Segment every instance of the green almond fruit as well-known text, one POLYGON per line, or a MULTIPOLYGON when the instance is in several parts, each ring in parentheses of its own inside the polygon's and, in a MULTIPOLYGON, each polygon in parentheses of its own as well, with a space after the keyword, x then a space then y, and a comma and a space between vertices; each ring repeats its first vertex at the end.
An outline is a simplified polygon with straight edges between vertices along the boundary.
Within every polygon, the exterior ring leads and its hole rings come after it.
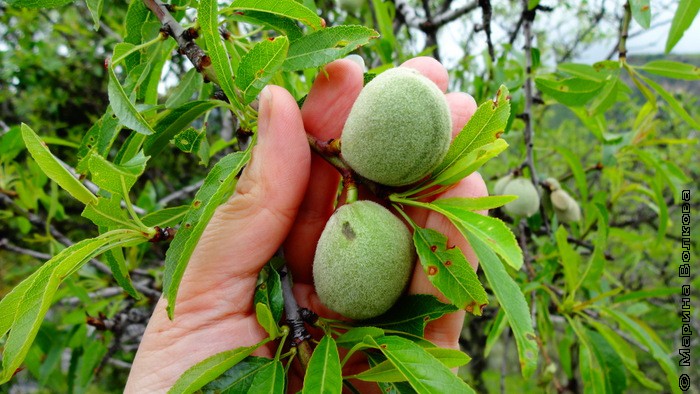
POLYGON ((536 213, 539 209, 540 201, 537 190, 531 181, 525 178, 516 178, 507 183, 503 189, 503 195, 515 195, 519 198, 503 206, 505 211, 505 212, 514 217, 529 217, 536 213))
POLYGON ((313 266, 314 285, 319 298, 326 307, 348 318, 361 320, 377 316, 387 311, 398 299, 408 284, 416 257, 411 234, 403 222, 382 206, 370 201, 358 201, 340 207, 330 218, 323 231, 317 245, 313 266))
POLYGON ((343 130, 341 138, 341 155, 356 173, 378 183, 390 186, 401 186, 417 182, 430 173, 442 160, 446 154, 450 144, 452 123, 450 110, 444 95, 434 83, 414 69, 406 68, 394 68, 381 73, 366 85, 354 103, 343 130))

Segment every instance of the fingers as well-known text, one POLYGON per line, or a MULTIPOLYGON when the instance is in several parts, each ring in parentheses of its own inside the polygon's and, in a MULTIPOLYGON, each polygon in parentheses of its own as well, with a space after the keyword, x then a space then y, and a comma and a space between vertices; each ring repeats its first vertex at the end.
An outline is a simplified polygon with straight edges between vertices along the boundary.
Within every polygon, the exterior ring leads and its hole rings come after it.
POLYGON ((403 63, 400 67, 406 67, 415 69, 435 83, 441 91, 445 92, 448 87, 448 75, 447 71, 442 64, 433 58, 429 57, 416 57, 418 58, 413 58, 403 63))
MULTIPOLYGON (((313 259, 316 243, 328 219, 332 213, 340 177, 337 171, 318 156, 312 154, 311 169, 311 177, 301 206, 294 225, 285 243, 285 256, 295 282, 312 283, 311 263, 313 259)), ((306 131, 323 142, 333 138, 339 138, 346 120, 354 102, 363 87, 363 69, 356 63, 349 60, 339 60, 329 64, 316 80, 302 108, 302 114, 306 131)))
POLYGON ((203 234, 191 259, 181 287, 181 293, 205 291, 216 287, 216 283, 232 282, 232 279, 252 279, 253 283, 261 267, 273 255, 288 233, 303 197, 309 175, 310 152, 304 131, 301 115, 295 101, 287 91, 280 87, 270 86, 261 92, 260 101, 258 144, 253 150, 251 161, 242 173, 233 196, 228 202, 219 207, 203 234))

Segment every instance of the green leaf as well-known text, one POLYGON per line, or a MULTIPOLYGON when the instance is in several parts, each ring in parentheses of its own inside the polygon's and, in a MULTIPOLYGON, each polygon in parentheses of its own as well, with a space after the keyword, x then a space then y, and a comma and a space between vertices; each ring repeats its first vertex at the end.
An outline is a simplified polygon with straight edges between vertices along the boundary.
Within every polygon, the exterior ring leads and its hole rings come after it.
POLYGON ((144 153, 149 156, 154 156, 167 146, 168 142, 174 138, 176 134, 189 126, 193 121, 212 109, 219 106, 226 106, 225 102, 217 100, 210 100, 206 101, 197 101, 189 102, 179 107, 172 110, 159 120, 154 126, 155 134, 147 137, 144 143, 144 153))
POLYGON ((689 124, 692 127, 696 129, 700 129, 700 123, 690 115, 674 97, 664 89, 661 85, 650 79, 640 75, 640 78, 648 85, 658 93, 668 104, 672 111, 673 111, 689 124))
POLYGON ((556 232, 556 237, 557 245, 561 262, 564 268, 564 276, 569 299, 573 300, 577 289, 580 278, 579 268, 581 263, 581 257, 567 241, 568 233, 564 227, 560 226, 556 232))
POLYGON ((502 206, 516 199, 516 196, 492 196, 472 198, 467 197, 439 198, 439 205, 446 209, 477 211, 487 210, 502 206))
POLYGON ((190 127, 180 132, 174 136, 172 141, 175 146, 182 151, 186 153, 198 152, 200 148, 201 144, 206 138, 206 131, 199 131, 192 127, 190 127))
POLYGON ((284 306, 284 301, 282 293, 281 279, 279 273, 268 263, 261 272, 262 282, 257 286, 254 297, 254 303, 265 303, 270 309, 275 322, 279 322, 281 318, 284 306))
POLYGON ((380 350, 389 361, 405 378, 418 393, 475 393, 473 389, 457 376, 445 365, 423 348, 407 339, 395 336, 385 336, 375 339, 369 339, 374 346, 380 350))
POLYGON ((141 299, 141 296, 134 287, 131 281, 128 268, 124 256, 122 249, 113 249, 105 253, 104 256, 118 285, 123 289, 131 296, 137 300, 141 299))
POLYGON ((627 379, 622 361, 620 357, 615 350, 611 349, 609 345, 601 335, 596 332, 588 330, 584 328, 585 333, 588 337, 588 342, 596 357, 599 365, 604 375, 606 388, 605 393, 620 394, 624 392, 627 387, 627 379))
POLYGON ((22 282, 0 301, 0 338, 10 331, 4 346, 2 357, 3 370, 0 379, 0 384, 7 382, 13 375, 24 359, 41 325, 42 321, 52 302, 59 285, 64 278, 77 270, 91 258, 112 248, 132 242, 143 238, 142 234, 133 230, 116 230, 97 237, 79 242, 65 249, 45 263, 33 274, 22 282))
POLYGON ((102 156, 107 156, 113 144, 121 129, 121 125, 118 118, 113 113, 109 106, 104 114, 88 131, 84 136, 79 147, 77 155, 79 162, 76 166, 76 171, 85 175, 88 170, 88 160, 91 152, 95 152, 102 156))
POLYGON ((202 392, 209 394, 224 394, 245 393, 249 392, 250 387, 256 374, 262 369, 266 367, 270 364, 276 362, 274 359, 253 356, 249 356, 225 372, 220 376, 203 387, 202 392))
POLYGON ((696 0, 680 0, 672 21, 664 52, 669 53, 682 37, 693 21, 700 10, 700 3, 696 0))
POLYGON ((203 83, 203 76, 194 68, 192 68, 182 77, 178 85, 173 89, 165 103, 165 108, 172 109, 181 106, 189 102, 193 96, 200 91, 203 83))
POLYGON ((508 89, 502 84, 497 93, 495 100, 482 103, 466 125, 454 139, 444 159, 433 172, 433 178, 454 165, 470 153, 478 149, 499 139, 500 134, 504 132, 510 113, 510 101, 508 89))
POLYGON ((519 270, 523 264, 523 257, 522 252, 513 234, 507 226, 501 220, 471 212, 467 210, 449 203, 445 204, 439 199, 431 203, 432 209, 437 211, 448 217, 459 230, 464 234, 469 233, 479 238, 494 251, 503 258, 505 262, 513 268, 519 270))
POLYGON ((423 337, 425 327, 428 322, 439 318, 446 314, 457 311, 459 309, 453 305, 442 303, 435 296, 426 294, 413 294, 411 295, 405 295, 397 301, 395 305, 385 313, 375 318, 360 322, 364 325, 368 325, 384 329, 405 332, 417 336, 423 337))
MULTIPOLYGON (((269 338, 255 345, 247 347, 242 347, 222 352, 208 358, 194 365, 184 372, 178 379, 168 393, 193 393, 243 360, 258 348, 267 343, 269 338)), ((254 377, 260 376, 261 369, 254 377)))
MULTIPOLYGON (((610 346, 617 354, 626 368, 643 386, 656 392, 664 391, 662 385, 650 379, 640 370, 634 349, 618 334, 613 330, 605 325, 593 319, 588 319, 588 323, 592 325, 597 330, 599 334, 603 336, 610 346)), ((677 289, 672 289, 676 292, 672 293, 677 294, 677 289)))
POLYGON ((279 36, 272 40, 264 40, 259 42, 243 57, 236 73, 235 84, 242 91, 244 104, 248 104, 252 102, 273 77, 280 69, 285 60, 289 46, 289 39, 285 36, 279 36))
POLYGON ((91 15, 94 23, 93 28, 97 31, 100 26, 100 18, 102 13, 103 7, 103 0, 86 0, 86 4, 91 15))
POLYGON ((163 281, 164 295, 168 301, 167 311, 170 318, 174 316, 175 301, 180 282, 188 262, 206 226, 223 199, 233 191, 238 173, 250 158, 250 150, 243 152, 238 152, 225 156, 214 166, 207 176, 202 186, 195 196, 193 206, 187 214, 169 247, 166 253, 165 269, 163 281))
POLYGON ((288 71, 293 71, 319 67, 336 60, 344 57, 360 47, 366 45, 372 39, 378 37, 378 33, 371 29, 363 26, 353 25, 342 25, 328 28, 314 32, 292 42, 289 48, 287 56, 283 66, 283 70, 288 71))
POLYGON ((562 146, 557 146, 553 148, 564 158, 571 170, 576 182, 576 185, 581 194, 582 201, 588 201, 588 187, 585 172, 581 163, 582 158, 578 157, 572 150, 562 146))
POLYGON ((279 360, 275 360, 275 361, 261 368, 254 377, 248 392, 253 393, 285 394, 285 370, 282 364, 279 360))
POLYGON ((277 323, 274 319, 271 311, 268 305, 261 303, 256 303, 256 317, 259 324, 265 331, 269 334, 270 338, 277 338, 279 333, 277 323))
POLYGON ((484 349, 484 357, 487 358, 491 351, 493 347, 498 341, 501 335, 505 329, 508 323, 503 308, 500 308, 496 317, 493 321, 490 329, 487 336, 484 349))
MULTIPOLYGON (((388 360, 386 360, 361 373, 352 377, 358 379, 365 381, 380 382, 388 382, 393 383, 407 381, 406 377, 388 360)), ((449 368, 456 368, 467 364, 472 359, 460 350, 435 347, 424 348, 428 353, 440 361, 444 365, 449 368)))
POLYGON ((82 216, 92 221, 95 225, 110 228, 131 228, 138 229, 139 227, 133 224, 122 209, 120 205, 121 199, 117 197, 113 197, 107 198, 103 197, 99 197, 96 204, 90 204, 85 207, 81 215, 82 216))
POLYGON ((313 11, 296 1, 292 0, 236 0, 231 6, 223 10, 222 13, 229 13, 233 11, 256 11, 268 13, 288 18, 299 21, 315 30, 321 29, 325 26, 325 22, 313 11))
POLYGON ((462 251, 457 248, 448 248, 446 236, 432 229, 425 229, 415 226, 413 239, 419 259, 430 282, 457 307, 468 311, 476 315, 481 315, 481 310, 488 302, 488 298, 474 270, 464 256, 462 251))
POLYGON ((121 165, 114 164, 98 154, 91 155, 88 164, 90 172, 92 176, 92 181, 99 187, 112 193, 120 195, 125 198, 129 197, 123 193, 128 192, 138 179, 145 169, 148 158, 141 152, 128 162, 121 165))
POLYGON ((349 330, 343 334, 337 337, 335 341, 337 345, 342 347, 349 348, 354 346, 359 343, 365 342, 366 337, 376 338, 380 337, 384 335, 384 330, 376 327, 357 327, 349 330))
POLYGON ((586 79, 576 77, 563 79, 556 79, 549 77, 536 77, 535 82, 538 89, 544 93, 550 96, 560 103, 571 107, 582 106, 598 95, 603 86, 602 83, 586 79))
MULTIPOLYGON (((126 35, 123 42, 137 45, 142 43, 142 32, 141 28, 145 23, 151 12, 145 5, 143 1, 132 1, 129 4, 125 19, 124 28, 126 35)), ((126 60, 126 71, 130 72, 140 63, 141 57, 140 51, 130 55, 126 60)))
POLYGON ((93 194, 65 168, 55 156, 51 153, 47 147, 30 127, 23 123, 21 126, 22 137, 29 152, 44 173, 72 196, 81 202, 86 205, 93 203, 97 203, 97 197, 93 194))
POLYGON ((226 96, 233 104, 237 97, 233 77, 233 72, 230 60, 219 31, 218 14, 218 2, 215 0, 200 0, 197 9, 197 20, 201 28, 200 33, 204 38, 209 56, 216 73, 216 83, 220 86, 226 96))
POLYGON ((645 345, 652 356, 659 364, 666 375, 669 386, 672 392, 680 394, 681 390, 678 387, 678 372, 676 367, 668 355, 670 354, 668 350, 663 347, 662 342, 654 332, 642 322, 631 318, 622 313, 609 308, 601 308, 602 312, 616 321, 623 329, 631 334, 636 340, 645 345))
POLYGON ((450 185, 455 184, 474 172, 484 165, 488 161, 495 157, 505 150, 508 146, 506 141, 499 138, 494 141, 481 146, 461 157, 448 167, 443 170, 438 174, 432 177, 429 184, 450 185))
POLYGON ((7 0, 7 4, 14 7, 21 8, 19 7, 28 8, 56 8, 64 5, 73 2, 73 0, 7 0))
POLYGON ((675 79, 692 80, 696 80, 700 79, 700 67, 689 64, 667 60, 655 60, 649 62, 642 66, 637 67, 637 68, 647 72, 653 74, 675 79))
POLYGON ((302 394, 323 393, 331 394, 340 393, 342 390, 342 375, 339 355, 336 343, 331 336, 326 335, 321 340, 314 350, 305 374, 302 394))
POLYGON ((582 379, 584 382, 584 393, 589 394, 605 394, 605 383, 603 374, 601 369, 597 364, 595 356, 586 342, 582 341, 581 340, 579 350, 579 366, 581 373, 582 379))
POLYGON ((591 81, 602 82, 606 80, 611 75, 611 71, 609 69, 602 67, 595 67, 587 64, 569 63, 562 63, 557 65, 557 70, 575 77, 591 80, 591 81))
POLYGON ((291 42, 303 36, 303 32, 299 25, 292 19, 278 15, 265 12, 251 11, 247 11, 244 13, 234 13, 230 15, 230 19, 234 21, 250 23, 263 26, 266 28, 275 30, 287 36, 291 42))
POLYGON ((480 265, 487 279, 507 318, 516 341, 522 374, 526 378, 530 377, 537 368, 538 348, 528 305, 522 292, 517 284, 510 276, 492 249, 483 241, 470 233, 466 234, 462 231, 478 257, 480 261, 480 265))
POLYGON ((649 0, 629 0, 632 16, 639 25, 645 29, 648 29, 650 26, 651 17, 650 2, 649 0))
POLYGON ((141 114, 137 110, 125 92, 118 79, 111 65, 107 69, 109 76, 108 90, 109 102, 115 114, 123 125, 137 132, 145 135, 149 135, 154 133, 153 129, 141 114))

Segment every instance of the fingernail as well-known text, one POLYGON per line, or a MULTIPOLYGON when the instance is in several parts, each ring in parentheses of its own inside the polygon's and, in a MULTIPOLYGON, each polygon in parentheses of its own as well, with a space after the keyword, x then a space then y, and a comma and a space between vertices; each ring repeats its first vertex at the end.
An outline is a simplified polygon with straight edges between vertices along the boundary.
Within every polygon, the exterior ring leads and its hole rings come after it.
POLYGON ((270 119, 272 112, 272 104, 273 100, 272 97, 272 92, 269 86, 266 86, 261 92, 259 96, 259 105, 258 128, 258 141, 262 142, 267 131, 270 119))
POLYGON ((364 60, 361 56, 354 54, 352 54, 347 56, 343 59, 346 59, 352 61, 357 64, 362 68, 363 72, 366 71, 365 68, 365 64, 364 60))

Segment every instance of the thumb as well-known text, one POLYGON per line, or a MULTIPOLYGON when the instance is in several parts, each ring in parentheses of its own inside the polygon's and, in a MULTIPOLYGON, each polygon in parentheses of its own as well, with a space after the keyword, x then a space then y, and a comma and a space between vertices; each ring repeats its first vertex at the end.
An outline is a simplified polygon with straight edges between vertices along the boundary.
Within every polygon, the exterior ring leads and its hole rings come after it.
POLYGON ((294 99, 284 88, 269 85, 261 92, 258 122, 258 141, 252 152, 252 159, 242 173, 234 194, 226 203, 219 207, 206 229, 195 251, 196 264, 206 271, 209 265, 217 274, 232 277, 255 275, 276 251, 288 233, 296 215, 308 182, 310 167, 310 152, 300 112, 294 99))

